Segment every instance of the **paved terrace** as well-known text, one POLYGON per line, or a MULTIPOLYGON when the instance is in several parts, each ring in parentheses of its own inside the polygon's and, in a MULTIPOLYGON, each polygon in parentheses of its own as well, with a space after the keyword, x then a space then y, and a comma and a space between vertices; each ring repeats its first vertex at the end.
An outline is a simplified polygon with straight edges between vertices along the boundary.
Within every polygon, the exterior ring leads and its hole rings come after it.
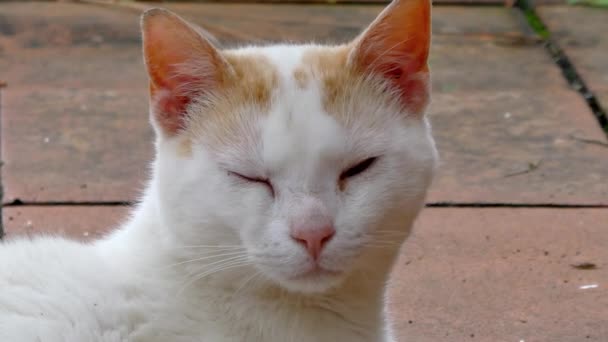
MULTIPOLYGON (((390 305, 400 336, 408 336, 410 341, 572 342, 579 341, 608 341, 608 141, 601 125, 607 122, 601 107, 608 109, 608 9, 541 4, 534 9, 547 28, 534 31, 522 11, 501 3, 480 6, 436 4, 433 20, 434 42, 431 57, 435 94, 430 113, 443 161, 441 171, 430 193, 428 204, 404 250, 392 280, 390 305)), ((85 240, 95 239, 120 223, 141 188, 152 153, 152 132, 148 125, 146 79, 141 61, 138 14, 149 5, 135 1, 115 4, 0 2, 0 80, 6 83, 1 92, 2 221, 5 237, 53 232, 85 240)), ((343 41, 356 35, 381 9, 381 4, 198 4, 173 2, 166 6, 208 29, 228 43, 287 40, 343 41)))

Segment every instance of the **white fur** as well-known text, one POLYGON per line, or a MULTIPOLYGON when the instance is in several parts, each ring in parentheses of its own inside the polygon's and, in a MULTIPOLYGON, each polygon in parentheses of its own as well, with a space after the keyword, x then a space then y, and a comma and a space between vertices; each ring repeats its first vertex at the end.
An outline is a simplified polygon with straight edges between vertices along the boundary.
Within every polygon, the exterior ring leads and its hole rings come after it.
POLYGON ((269 56, 281 74, 270 112, 259 116, 251 130, 253 145, 228 147, 222 154, 208 150, 203 141, 194 141, 191 159, 178 155, 179 138, 158 137, 152 180, 130 220, 105 239, 88 245, 53 237, 4 242, 0 250, 0 342, 109 341, 186 341, 241 342, 380 341, 387 338, 383 310, 384 286, 396 255, 422 205, 437 157, 427 120, 396 112, 395 106, 362 101, 352 110, 383 116, 383 129, 349 131, 322 109, 320 84, 311 83, 306 89, 298 88, 291 76, 307 46, 277 46, 270 48, 247 48, 242 53, 257 52, 269 56), (342 274, 291 278, 308 270, 312 264, 303 248, 289 237, 289 222, 318 209, 333 220, 337 233, 322 252, 319 265, 342 274), (382 156, 368 171, 350 180, 344 193, 337 188, 338 175, 347 167, 367 157, 382 156), (248 175, 270 177, 276 192, 274 199, 266 185, 245 182, 227 173, 228 168, 248 175))

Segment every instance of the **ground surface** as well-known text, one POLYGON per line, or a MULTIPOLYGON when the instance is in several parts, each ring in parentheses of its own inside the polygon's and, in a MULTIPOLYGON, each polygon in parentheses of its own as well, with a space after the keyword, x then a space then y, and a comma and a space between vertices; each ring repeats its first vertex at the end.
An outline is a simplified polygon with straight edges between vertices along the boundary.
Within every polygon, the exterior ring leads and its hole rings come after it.
MULTIPOLYGON (((391 308, 401 336, 414 341, 608 341, 608 141, 584 97, 568 83, 546 49, 516 10, 501 7, 439 6, 434 9, 434 43, 431 58, 435 94, 430 113, 443 161, 441 171, 429 195, 429 207, 419 220, 413 237, 407 242, 391 284, 391 308)), ((147 119, 146 79, 142 67, 137 20, 139 9, 62 3, 0 3, 0 80, 7 83, 0 102, 3 203, 3 227, 6 235, 58 232, 82 239, 93 239, 118 224, 129 210, 123 203, 133 201, 142 187, 151 153, 151 133, 147 119)), ((352 37, 380 11, 379 5, 268 5, 174 4, 167 6, 208 29, 230 44, 287 39, 294 41, 343 41, 352 37)), ((608 26, 608 11, 560 6, 542 6, 537 11, 600 104, 608 108, 608 26)))

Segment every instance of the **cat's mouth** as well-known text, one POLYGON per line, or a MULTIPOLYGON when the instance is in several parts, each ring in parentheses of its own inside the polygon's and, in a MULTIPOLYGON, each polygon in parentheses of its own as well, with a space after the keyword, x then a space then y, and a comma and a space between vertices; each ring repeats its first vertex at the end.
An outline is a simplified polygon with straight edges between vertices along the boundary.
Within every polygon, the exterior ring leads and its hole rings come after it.
POLYGON ((296 281, 301 280, 324 279, 337 277, 342 276, 343 272, 334 270, 327 269, 319 266, 314 266, 308 270, 298 273, 288 279, 296 281))

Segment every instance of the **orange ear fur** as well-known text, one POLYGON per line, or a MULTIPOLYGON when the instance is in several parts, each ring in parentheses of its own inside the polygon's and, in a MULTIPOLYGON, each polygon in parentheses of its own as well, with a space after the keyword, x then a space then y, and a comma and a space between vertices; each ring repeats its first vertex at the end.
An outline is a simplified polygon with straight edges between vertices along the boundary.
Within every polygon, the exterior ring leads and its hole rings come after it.
POLYGON ((430 0, 394 0, 356 41, 350 59, 359 70, 384 77, 397 89, 403 104, 411 113, 422 114, 428 102, 429 94, 429 77, 427 62, 430 44, 431 28, 430 0))
POLYGON ((150 81, 150 93, 154 118, 166 134, 173 135, 179 132, 183 128, 187 107, 194 97, 214 89, 219 86, 223 70, 227 65, 220 53, 198 30, 176 15, 169 11, 161 9, 152 9, 145 12, 142 18, 143 50, 145 62, 150 81))

